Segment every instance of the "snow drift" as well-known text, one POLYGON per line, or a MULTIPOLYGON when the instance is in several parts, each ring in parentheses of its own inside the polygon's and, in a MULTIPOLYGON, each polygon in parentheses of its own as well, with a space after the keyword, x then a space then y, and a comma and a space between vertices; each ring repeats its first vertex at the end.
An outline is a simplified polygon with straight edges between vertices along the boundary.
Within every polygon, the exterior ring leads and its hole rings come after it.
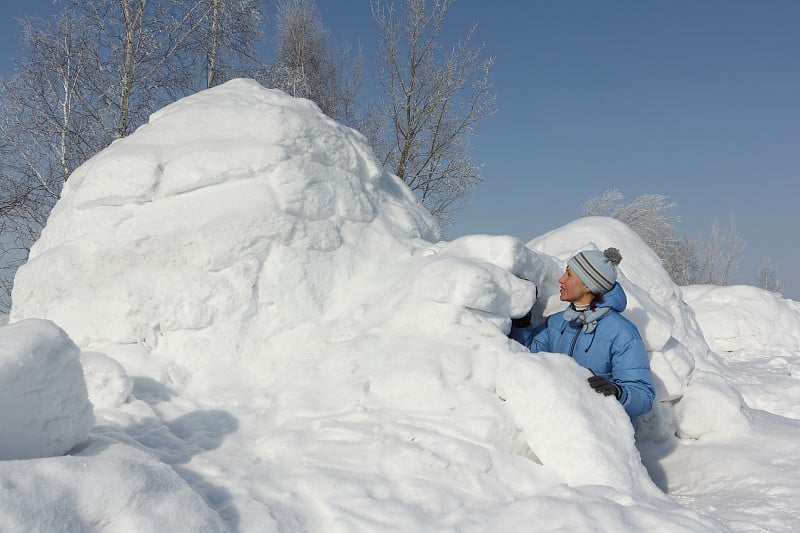
POLYGON ((735 385, 749 406, 790 418, 800 419, 800 362, 797 355, 800 351, 800 302, 782 298, 779 294, 748 286, 731 286, 723 287, 700 285, 682 288, 685 300, 692 308, 709 344, 714 351, 723 355, 727 363, 726 374, 739 377, 735 381, 735 385), (732 371, 730 367, 748 368, 745 372, 732 371), (771 387, 763 387, 764 378, 769 380, 771 387))
POLYGON ((703 332, 714 352, 728 352, 760 350, 773 353, 800 352, 800 303, 751 286, 725 286, 698 285, 681 288, 684 300, 693 308, 703 332), (720 315, 724 315, 726 320, 715 320, 720 315))
MULTIPOLYGON (((139 510, 151 503, 172 506, 178 518, 156 515, 147 527, 164 530, 185 518, 196 531, 481 531, 521 529, 534 521, 542 530, 571 529, 592 522, 597 530, 710 531, 719 525, 676 503, 657 489, 642 466, 629 421, 618 403, 588 390, 585 371, 561 354, 532 356, 506 336, 510 317, 524 314, 540 289, 537 314, 556 310, 555 282, 568 256, 583 248, 616 245, 623 253, 621 281, 631 300, 630 318, 640 327, 653 360, 658 386, 658 407, 639 427, 639 439, 669 440, 681 426, 681 414, 708 396, 686 394, 698 369, 712 375, 716 362, 681 295, 637 236, 610 219, 584 219, 526 245, 512 237, 471 236, 440 242, 438 227, 401 182, 382 168, 361 135, 325 117, 314 105, 245 80, 236 80, 166 106, 130 137, 117 141, 73 173, 42 235, 15 279, 11 323, 32 317, 54 320, 85 351, 82 360, 99 421, 87 445, 69 457, 39 460, 32 472, 53 471, 73 499, 46 492, 40 506, 60 505, 89 518, 75 530, 134 531, 139 510), (122 482, 107 499, 138 502, 124 512, 87 497, 82 484, 106 468, 141 482, 122 482), (71 465, 74 458, 91 467, 79 475, 71 465)), ((31 530, 45 526, 32 503, 21 513, 0 509, 0 526, 22 523, 31 530)), ((695 416, 689 431, 695 437, 719 429, 695 416)), ((742 412, 739 397, 726 398, 734 419, 742 412)), ((32 500, 38 482, 31 476, 21 490, 32 500)), ((726 387, 712 380, 698 380, 698 391, 726 387)))

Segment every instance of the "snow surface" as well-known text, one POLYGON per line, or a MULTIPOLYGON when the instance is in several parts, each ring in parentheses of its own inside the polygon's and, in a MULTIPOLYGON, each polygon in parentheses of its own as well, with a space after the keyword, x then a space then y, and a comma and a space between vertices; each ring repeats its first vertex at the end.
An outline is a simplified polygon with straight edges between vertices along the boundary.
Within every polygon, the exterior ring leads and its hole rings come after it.
MULTIPOLYGON (((783 394, 797 392, 800 351, 791 344, 800 326, 795 304, 761 290, 745 309, 732 300, 722 318, 700 305, 727 297, 725 291, 691 299, 670 281, 652 253, 637 236, 610 218, 583 218, 525 244, 509 236, 471 235, 449 242, 403 184, 381 167, 361 135, 323 116, 314 105, 246 80, 236 80, 169 105, 131 136, 118 141, 76 170, 15 282, 8 338, 26 318, 51 319, 77 343, 96 423, 85 441, 65 455, 0 463, 0 531, 342 531, 511 531, 535 529, 541 531, 786 531, 800 526, 797 495, 800 491, 800 421, 783 394), (657 406, 633 428, 618 402, 588 389, 586 371, 562 354, 531 354, 505 336, 511 321, 531 307, 538 286, 537 317, 561 309, 556 282, 568 257, 579 250, 610 245, 623 251, 620 279, 631 301, 626 315, 639 326, 651 357, 657 385, 657 406), (757 324, 749 309, 780 314, 761 318, 787 324, 768 348, 749 340, 731 360, 712 334, 719 321, 737 320, 736 335, 748 337, 757 324)), ((49 368, 32 367, 26 380, 46 379, 49 368)), ((35 417, 32 401, 14 423, 35 417)))
POLYGON ((727 363, 726 377, 743 396, 749 406, 794 419, 800 419, 800 318, 800 302, 782 298, 777 294, 746 286, 715 287, 711 286, 683 287, 684 299, 691 305, 711 347, 718 353, 723 354, 727 363))

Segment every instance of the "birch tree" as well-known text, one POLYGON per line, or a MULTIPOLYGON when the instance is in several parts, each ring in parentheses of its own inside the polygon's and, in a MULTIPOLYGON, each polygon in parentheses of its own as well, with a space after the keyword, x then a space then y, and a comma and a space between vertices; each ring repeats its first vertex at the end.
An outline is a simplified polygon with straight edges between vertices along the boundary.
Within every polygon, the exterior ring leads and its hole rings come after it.
POLYGON ((481 181, 481 165, 470 158, 470 140, 478 123, 493 113, 496 102, 490 90, 489 74, 493 59, 484 57, 482 45, 473 46, 477 26, 473 25, 455 45, 447 46, 442 41, 442 28, 446 14, 451 5, 451 0, 404 0, 401 13, 377 0, 370 5, 379 30, 378 79, 381 89, 380 97, 373 107, 377 115, 376 129, 367 133, 383 162, 416 193, 421 202, 442 222, 447 223, 463 198, 481 181))
POLYGON ((99 133, 95 123, 98 114, 91 90, 84 85, 88 75, 95 67, 95 58, 80 22, 68 14, 63 14, 49 24, 34 25, 31 21, 23 23, 23 47, 26 53, 25 61, 17 61, 17 73, 10 81, 0 80, 2 91, 2 118, 0 132, 10 152, 4 162, 21 178, 34 182, 42 191, 55 199, 59 196, 62 184, 76 167, 96 152, 99 144, 109 140, 108 136, 99 133))
POLYGON ((205 87, 209 88, 239 76, 253 76, 259 65, 260 57, 255 45, 262 41, 264 37, 263 25, 265 18, 262 0, 206 0, 205 4, 198 14, 202 21, 197 25, 196 38, 197 48, 204 59, 205 71, 205 87))
POLYGON ((146 121, 152 112, 171 102, 252 67, 257 60, 254 45, 264 18, 259 0, 71 0, 61 15, 49 21, 23 21, 23 58, 17 62, 17 72, 10 80, 0 80, 0 193, 4 194, 0 204, 0 289, 0 307, 8 300, 7 290, 17 265, 26 258, 28 248, 37 238, 65 182, 74 169, 116 139, 125 136, 146 121))
POLYGON ((97 51, 97 76, 93 84, 103 97, 117 138, 124 137, 139 125, 145 122, 149 114, 178 98, 194 92, 198 87, 196 61, 196 36, 206 19, 202 14, 208 3, 199 1, 165 0, 152 1, 142 0, 70 0, 73 10, 83 18, 85 27, 91 28, 96 39, 92 49, 97 51))
POLYGON ((328 30, 324 24, 315 3, 311 0, 279 0, 276 7, 275 22, 276 46, 276 59, 270 70, 269 85, 281 89, 291 95, 312 100, 330 117, 351 125, 355 122, 356 99, 360 88, 361 68, 360 54, 351 60, 349 48, 337 48, 331 44, 328 30))
POLYGON ((110 140, 101 129, 95 128, 97 113, 90 93, 82 83, 88 72, 94 68, 93 54, 85 30, 76 18, 65 13, 48 23, 27 21, 23 23, 22 43, 26 60, 17 62, 17 74, 9 80, 0 80, 0 143, 2 154, 0 161, 0 284, 0 308, 7 307, 11 281, 17 267, 27 256, 28 249, 38 236, 52 207, 60 195, 63 184, 74 169, 110 140))

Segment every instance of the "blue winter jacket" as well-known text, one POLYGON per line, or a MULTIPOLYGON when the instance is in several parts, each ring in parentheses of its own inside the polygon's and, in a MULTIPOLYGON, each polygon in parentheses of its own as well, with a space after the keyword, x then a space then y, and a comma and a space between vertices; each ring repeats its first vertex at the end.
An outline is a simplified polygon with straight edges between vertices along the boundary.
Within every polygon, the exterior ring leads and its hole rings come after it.
POLYGON ((649 361, 642 339, 635 325, 620 314, 627 306, 627 297, 618 282, 597 304, 597 308, 608 307, 612 309, 598 320, 596 328, 589 333, 583 324, 565 321, 563 311, 549 316, 546 322, 535 328, 512 328, 509 337, 528 347, 533 352, 545 352, 564 353, 574 358, 577 363, 614 382, 621 388, 620 401, 633 423, 639 415, 650 411, 655 395, 649 361))

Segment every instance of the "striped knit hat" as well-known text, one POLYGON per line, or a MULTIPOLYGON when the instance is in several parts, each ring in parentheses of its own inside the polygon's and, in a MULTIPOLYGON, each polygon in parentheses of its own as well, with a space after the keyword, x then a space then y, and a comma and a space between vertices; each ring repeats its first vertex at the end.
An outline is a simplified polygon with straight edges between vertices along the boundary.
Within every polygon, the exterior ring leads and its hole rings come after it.
POLYGON ((608 248, 603 252, 592 250, 580 252, 571 258, 567 264, 591 292, 599 296, 611 290, 616 282, 617 274, 615 266, 619 264, 622 258, 617 248, 608 248))

